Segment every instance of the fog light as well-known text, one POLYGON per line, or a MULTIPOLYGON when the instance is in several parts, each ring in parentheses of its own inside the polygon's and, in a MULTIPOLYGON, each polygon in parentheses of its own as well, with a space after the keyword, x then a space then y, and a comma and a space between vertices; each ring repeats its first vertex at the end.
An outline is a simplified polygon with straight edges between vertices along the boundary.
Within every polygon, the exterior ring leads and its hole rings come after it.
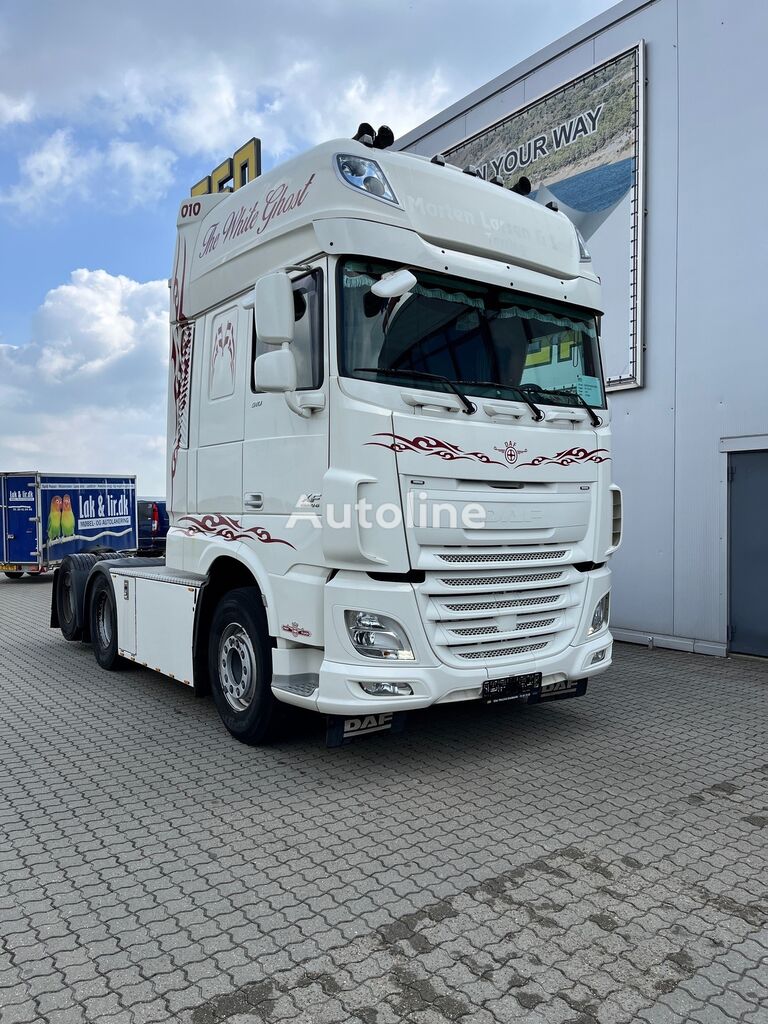
POLYGON ((355 610, 346 610, 345 620, 351 642, 358 652, 367 657, 394 660, 414 660, 414 655, 405 631, 396 621, 386 616, 355 610))
POLYGON ((608 623, 609 607, 609 594, 605 594, 597 604, 594 611, 590 625, 587 631, 587 635, 592 635, 600 631, 608 623))
POLYGON ((596 652, 592 657, 590 664, 596 664, 604 661, 607 653, 607 647, 601 650, 596 652))
POLYGON ((371 681, 360 681, 360 685, 366 694, 373 696, 404 696, 413 695, 413 690, 410 684, 405 682, 371 681))

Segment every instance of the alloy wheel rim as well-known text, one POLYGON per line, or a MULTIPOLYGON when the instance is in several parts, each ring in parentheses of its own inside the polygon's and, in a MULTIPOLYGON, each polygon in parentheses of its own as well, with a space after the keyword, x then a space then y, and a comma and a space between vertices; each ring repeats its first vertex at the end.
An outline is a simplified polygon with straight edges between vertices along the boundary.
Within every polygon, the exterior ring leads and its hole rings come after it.
POLYGON ((256 687, 256 657, 250 637, 244 627, 238 623, 230 623, 224 631, 219 644, 218 665, 221 690, 227 702, 235 712, 241 713, 247 710, 252 702, 256 687))

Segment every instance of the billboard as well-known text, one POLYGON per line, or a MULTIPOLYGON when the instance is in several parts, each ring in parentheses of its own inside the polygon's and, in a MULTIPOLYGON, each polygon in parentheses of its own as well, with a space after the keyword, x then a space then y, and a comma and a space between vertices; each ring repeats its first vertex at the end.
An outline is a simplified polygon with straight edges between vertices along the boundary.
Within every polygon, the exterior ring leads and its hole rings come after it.
POLYGON ((555 203, 577 226, 593 259, 596 272, 602 276, 604 313, 601 337, 605 375, 610 390, 642 385, 642 281, 643 47, 640 43, 529 103, 445 151, 445 156, 459 166, 473 165, 486 181, 498 176, 510 187, 524 175, 532 184, 531 197, 544 204, 555 203))

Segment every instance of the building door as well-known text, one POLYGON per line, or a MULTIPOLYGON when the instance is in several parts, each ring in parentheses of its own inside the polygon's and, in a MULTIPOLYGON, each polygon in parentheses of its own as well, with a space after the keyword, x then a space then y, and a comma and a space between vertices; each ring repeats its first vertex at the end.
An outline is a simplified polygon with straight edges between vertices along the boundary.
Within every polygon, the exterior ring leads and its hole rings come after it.
POLYGON ((765 587, 768 571, 768 451, 754 451, 729 454, 729 624, 730 650, 735 653, 768 656, 768 605, 765 598, 765 587))

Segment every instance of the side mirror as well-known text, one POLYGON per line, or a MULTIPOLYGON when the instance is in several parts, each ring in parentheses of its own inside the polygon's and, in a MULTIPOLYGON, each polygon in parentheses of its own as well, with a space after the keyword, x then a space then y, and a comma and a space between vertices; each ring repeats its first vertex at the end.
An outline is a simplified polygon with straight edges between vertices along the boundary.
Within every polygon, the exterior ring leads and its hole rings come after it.
POLYGON ((258 390, 269 393, 284 393, 296 391, 297 382, 297 367, 295 357, 291 348, 287 346, 258 355, 255 361, 254 370, 255 385, 258 390))
POLYGON ((401 298, 418 283, 414 274, 405 267, 390 274, 386 275, 372 285, 371 292, 378 297, 387 298, 401 298))
POLYGON ((256 335, 261 342, 270 345, 279 345, 292 343, 294 336, 295 312, 292 286, 288 275, 282 272, 277 272, 261 278, 256 282, 254 293, 256 335))

